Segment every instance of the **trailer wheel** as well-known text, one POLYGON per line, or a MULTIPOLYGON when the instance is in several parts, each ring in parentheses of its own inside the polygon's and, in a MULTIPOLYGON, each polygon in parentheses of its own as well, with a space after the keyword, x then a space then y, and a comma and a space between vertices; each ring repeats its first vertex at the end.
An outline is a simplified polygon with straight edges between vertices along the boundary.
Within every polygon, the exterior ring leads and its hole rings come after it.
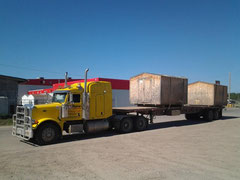
POLYGON ((136 131, 142 131, 146 129, 148 124, 148 120, 144 117, 142 116, 138 116, 134 122, 134 127, 136 131))
POLYGON ((222 109, 220 109, 219 112, 219 119, 222 119, 222 109))
POLYGON ((56 142, 60 136, 59 130, 57 126, 56 128, 56 125, 50 123, 46 123, 39 127, 39 129, 37 130, 35 138, 38 144, 40 145, 44 145, 51 144, 56 142))
POLYGON ((200 114, 198 113, 196 113, 192 116, 194 116, 194 120, 199 120, 200 118, 200 114))
POLYGON ((185 119, 190 120, 192 120, 192 118, 191 114, 185 114, 185 119))
POLYGON ((123 133, 128 133, 132 131, 133 127, 133 123, 131 118, 127 117, 128 118, 123 118, 121 121, 120 128, 120 132, 123 133))
POLYGON ((214 120, 218 120, 219 118, 219 111, 217 110, 216 109, 213 113, 213 118, 214 120))
POLYGON ((200 117, 199 113, 195 113, 191 114, 185 114, 185 118, 188 120, 199 120, 200 118, 200 117))
POLYGON ((204 118, 205 120, 210 122, 211 121, 213 120, 213 115, 214 117, 213 112, 214 111, 210 110, 208 111, 204 114, 204 118))

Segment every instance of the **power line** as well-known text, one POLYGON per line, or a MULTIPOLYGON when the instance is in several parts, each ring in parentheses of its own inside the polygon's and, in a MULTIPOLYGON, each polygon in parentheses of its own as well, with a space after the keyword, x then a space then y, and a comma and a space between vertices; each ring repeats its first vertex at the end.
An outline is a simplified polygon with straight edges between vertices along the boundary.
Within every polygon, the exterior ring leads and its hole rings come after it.
POLYGON ((1 66, 11 67, 12 68, 16 68, 20 70, 22 69, 34 71, 44 72, 48 73, 59 74, 63 74, 63 73, 48 71, 37 69, 33 68, 29 68, 21 66, 10 65, 6 64, 2 64, 0 63, 1 66))
MULTIPOLYGON (((63 73, 51 71, 47 71, 33 68, 31 68, 20 66, 13 65, 5 64, 0 63, 1 67, 2 66, 13 68, 20 70, 24 70, 35 71, 47 73, 56 74, 60 75, 64 75, 64 71, 63 73)), ((72 74, 70 75, 80 76, 82 75, 76 74, 72 74)))

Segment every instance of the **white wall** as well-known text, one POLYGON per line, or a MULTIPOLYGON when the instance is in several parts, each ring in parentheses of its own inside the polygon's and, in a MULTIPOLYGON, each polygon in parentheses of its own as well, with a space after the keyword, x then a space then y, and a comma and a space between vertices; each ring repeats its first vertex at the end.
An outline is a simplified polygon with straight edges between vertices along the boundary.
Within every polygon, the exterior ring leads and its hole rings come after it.
POLYGON ((114 90, 113 88, 112 93, 112 106, 115 107, 134 106, 130 104, 129 99, 129 90, 114 90))
POLYGON ((45 89, 52 88, 52 86, 35 85, 26 85, 22 84, 24 85, 19 84, 18 87, 18 100, 22 98, 23 95, 27 95, 28 93, 28 91, 32 90, 45 89))

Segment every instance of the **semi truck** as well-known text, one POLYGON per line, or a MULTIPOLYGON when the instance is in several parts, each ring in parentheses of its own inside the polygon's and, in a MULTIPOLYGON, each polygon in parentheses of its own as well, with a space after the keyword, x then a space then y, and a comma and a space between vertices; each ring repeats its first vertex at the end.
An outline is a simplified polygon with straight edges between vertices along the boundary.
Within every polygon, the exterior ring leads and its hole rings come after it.
POLYGON ((190 120, 202 118, 208 121, 216 120, 222 117, 222 113, 223 105, 190 105, 186 104, 180 105, 170 105, 166 106, 146 105, 141 104, 136 106, 122 107, 112 107, 112 94, 111 83, 103 81, 93 82, 87 82, 87 78, 88 68, 85 72, 85 79, 83 83, 77 83, 70 86, 66 84, 65 88, 54 91, 53 95, 52 102, 48 104, 16 106, 16 114, 13 115, 13 122, 12 135, 28 141, 35 140, 33 141, 40 145, 52 144, 62 138, 64 131, 71 134, 76 133, 84 133, 88 134, 111 129, 119 132, 120 133, 128 133, 134 131, 142 131, 147 129, 149 123, 153 123, 154 116, 169 115, 176 115, 185 114, 186 119, 190 120))

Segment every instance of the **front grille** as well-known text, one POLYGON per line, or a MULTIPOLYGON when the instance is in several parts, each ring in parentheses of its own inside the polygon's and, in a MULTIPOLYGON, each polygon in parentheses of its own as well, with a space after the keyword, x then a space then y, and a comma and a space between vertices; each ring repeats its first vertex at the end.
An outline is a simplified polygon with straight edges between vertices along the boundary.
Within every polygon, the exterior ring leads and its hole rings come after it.
POLYGON ((32 107, 28 106, 17 106, 16 110, 16 114, 14 115, 13 116, 13 127, 12 134, 15 136, 28 140, 33 137, 32 125, 32 121, 31 117, 32 107))

